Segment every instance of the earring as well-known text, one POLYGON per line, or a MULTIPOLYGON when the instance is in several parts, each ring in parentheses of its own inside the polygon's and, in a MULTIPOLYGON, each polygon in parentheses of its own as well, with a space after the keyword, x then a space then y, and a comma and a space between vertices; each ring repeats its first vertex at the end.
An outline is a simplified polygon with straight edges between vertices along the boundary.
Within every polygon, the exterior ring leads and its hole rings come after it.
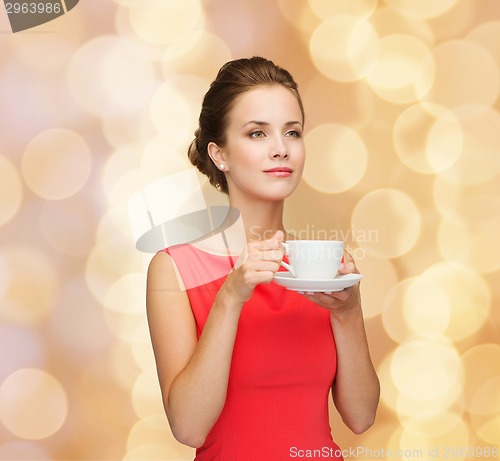
POLYGON ((225 168, 225 167, 224 163, 221 163, 219 166, 219 168, 222 172, 225 168))

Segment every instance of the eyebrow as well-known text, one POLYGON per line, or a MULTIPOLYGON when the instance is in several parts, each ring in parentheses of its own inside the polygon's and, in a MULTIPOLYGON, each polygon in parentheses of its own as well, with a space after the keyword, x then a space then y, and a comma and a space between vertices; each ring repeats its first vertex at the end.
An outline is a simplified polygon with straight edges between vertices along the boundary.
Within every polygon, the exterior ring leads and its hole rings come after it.
MULTIPOLYGON (((262 121, 256 120, 252 120, 247 122, 242 126, 245 127, 248 125, 253 124, 260 126, 268 126, 270 125, 269 122, 262 121)), ((298 125, 302 127, 302 123, 298 121, 293 120, 291 121, 286 122, 284 126, 287 126, 298 125)))

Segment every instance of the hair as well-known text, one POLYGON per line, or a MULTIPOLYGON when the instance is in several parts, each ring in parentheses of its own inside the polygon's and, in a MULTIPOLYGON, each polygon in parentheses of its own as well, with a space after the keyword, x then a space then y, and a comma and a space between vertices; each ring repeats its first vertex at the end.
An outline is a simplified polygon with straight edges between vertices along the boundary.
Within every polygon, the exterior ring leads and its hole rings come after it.
POLYGON ((199 125, 194 134, 195 138, 188 149, 188 157, 193 165, 202 173, 207 176, 211 184, 223 193, 228 194, 228 186, 224 173, 217 168, 208 154, 207 146, 211 141, 222 147, 226 144, 226 131, 229 121, 229 115, 238 97, 247 91, 259 86, 281 85, 290 90, 297 100, 304 121, 304 111, 302 101, 298 90, 298 86, 289 72, 263 57, 256 56, 251 58, 246 58, 230 61, 223 65, 204 97, 199 118, 199 125))

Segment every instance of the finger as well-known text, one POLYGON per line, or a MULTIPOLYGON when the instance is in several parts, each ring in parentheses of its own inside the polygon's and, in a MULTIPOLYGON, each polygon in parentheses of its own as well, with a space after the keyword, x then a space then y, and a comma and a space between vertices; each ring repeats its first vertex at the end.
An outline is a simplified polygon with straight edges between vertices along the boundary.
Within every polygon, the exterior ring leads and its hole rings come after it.
POLYGON ((311 295, 315 300, 326 306, 333 306, 337 300, 336 298, 330 295, 321 292, 317 292, 311 295))
POLYGON ((284 240, 284 233, 280 230, 279 230, 273 235, 272 239, 274 239, 280 242, 284 240))
POLYGON ((272 249, 274 250, 254 251, 249 255, 249 259, 255 261, 273 261, 279 264, 283 257, 283 251, 279 249, 272 249))
POLYGON ((269 271, 273 273, 273 274, 279 270, 280 266, 279 262, 273 261, 259 260, 255 260, 253 261, 247 265, 248 270, 249 270, 257 272, 262 272, 269 271))
POLYGON ((342 274, 355 273, 359 273, 354 262, 354 260, 351 255, 347 250, 344 251, 343 260, 339 268, 339 273, 342 274))

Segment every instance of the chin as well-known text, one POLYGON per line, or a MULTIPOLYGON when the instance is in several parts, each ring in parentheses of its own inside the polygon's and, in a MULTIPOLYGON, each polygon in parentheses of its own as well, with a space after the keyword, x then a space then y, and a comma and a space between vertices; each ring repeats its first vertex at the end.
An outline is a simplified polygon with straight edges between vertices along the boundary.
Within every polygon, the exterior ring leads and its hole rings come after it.
POLYGON ((282 201, 286 199, 292 195, 296 188, 296 187, 289 187, 283 188, 285 187, 275 188, 275 190, 270 187, 262 193, 258 194, 260 197, 262 199, 270 201, 282 201))

